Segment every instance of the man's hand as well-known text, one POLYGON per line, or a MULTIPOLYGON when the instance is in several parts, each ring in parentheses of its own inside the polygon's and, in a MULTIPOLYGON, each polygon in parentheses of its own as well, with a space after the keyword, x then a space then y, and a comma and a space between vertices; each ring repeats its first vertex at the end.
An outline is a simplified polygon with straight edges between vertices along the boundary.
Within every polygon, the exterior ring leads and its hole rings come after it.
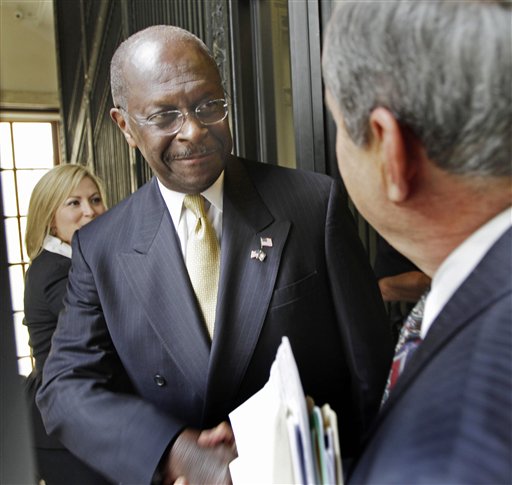
POLYGON ((231 428, 229 424, 225 421, 214 428, 202 431, 198 438, 198 445, 206 447, 211 447, 223 443, 227 445, 235 446, 235 439, 231 428))
POLYGON ((222 423, 215 428, 201 432, 187 428, 179 435, 172 447, 164 464, 162 471, 164 477, 163 484, 181 483, 198 484, 232 484, 231 477, 229 471, 229 464, 237 455, 234 439, 231 429, 227 423, 222 423))

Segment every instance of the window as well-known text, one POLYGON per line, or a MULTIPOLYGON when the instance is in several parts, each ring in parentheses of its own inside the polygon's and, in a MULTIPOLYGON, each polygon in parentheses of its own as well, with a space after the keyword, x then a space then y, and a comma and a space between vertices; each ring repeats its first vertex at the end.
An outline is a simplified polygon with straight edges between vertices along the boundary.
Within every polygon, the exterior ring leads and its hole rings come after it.
POLYGON ((28 206, 33 187, 46 172, 58 163, 57 124, 53 115, 45 116, 39 114, 34 117, 25 116, 21 119, 14 114, 10 116, 3 114, 0 120, 0 176, 2 187, 4 214, 2 214, 5 226, 9 275, 18 360, 19 374, 27 375, 32 369, 32 360, 28 343, 28 332, 23 323, 23 307, 24 277, 29 262, 24 242, 28 206))

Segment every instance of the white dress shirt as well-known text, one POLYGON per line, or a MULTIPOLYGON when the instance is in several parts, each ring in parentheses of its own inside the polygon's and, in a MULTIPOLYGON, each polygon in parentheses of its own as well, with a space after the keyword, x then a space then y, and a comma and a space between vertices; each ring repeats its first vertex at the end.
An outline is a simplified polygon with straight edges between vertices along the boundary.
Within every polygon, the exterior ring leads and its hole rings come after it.
POLYGON ((43 242, 43 249, 53 253, 59 254, 66 257, 71 258, 72 254, 72 249, 70 245, 64 242, 58 238, 48 234, 43 242))
POLYGON ((443 262, 433 277, 430 291, 425 303, 421 332, 421 338, 425 337, 433 322, 453 295, 494 244, 512 224, 512 207, 509 207, 481 227, 454 250, 450 254, 443 262))
MULTIPOLYGON (((194 229, 196 220, 195 215, 188 209, 184 207, 183 202, 186 194, 174 191, 167 188, 157 179, 159 188, 170 214, 180 240, 182 252, 186 260, 186 250, 188 238, 194 229)), ((216 181, 207 189, 201 193, 206 200, 205 207, 208 217, 216 233, 220 247, 222 235, 223 190, 224 172, 222 172, 216 181)))

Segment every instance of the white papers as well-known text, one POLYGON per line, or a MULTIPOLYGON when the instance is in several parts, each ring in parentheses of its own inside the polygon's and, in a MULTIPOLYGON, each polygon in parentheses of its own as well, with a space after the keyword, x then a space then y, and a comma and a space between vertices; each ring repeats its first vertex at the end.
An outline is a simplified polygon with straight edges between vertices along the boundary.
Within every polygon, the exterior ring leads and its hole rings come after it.
POLYGON ((342 484, 342 478, 336 415, 328 405, 320 409, 311 402, 311 413, 308 408, 302 387, 299 374, 288 338, 284 336, 271 369, 269 380, 263 388, 230 414, 230 418, 238 450, 238 458, 230 464, 231 477, 234 485, 250 484, 282 484, 286 483, 309 484, 321 483, 342 484))
POLYGON ((274 389, 267 385, 242 405, 231 413, 230 417, 233 430, 237 430, 235 437, 237 444, 238 457, 230 465, 231 476, 234 484, 293 483, 293 476, 290 472, 292 468, 286 423, 285 411, 274 398, 274 389))
POLYGON ((334 478, 334 481, 328 483, 336 483, 340 485, 343 485, 343 474, 340 449, 337 416, 327 403, 322 406, 322 413, 324 421, 324 426, 326 433, 328 445, 327 446, 327 452, 329 459, 329 464, 331 468, 331 473, 334 478))

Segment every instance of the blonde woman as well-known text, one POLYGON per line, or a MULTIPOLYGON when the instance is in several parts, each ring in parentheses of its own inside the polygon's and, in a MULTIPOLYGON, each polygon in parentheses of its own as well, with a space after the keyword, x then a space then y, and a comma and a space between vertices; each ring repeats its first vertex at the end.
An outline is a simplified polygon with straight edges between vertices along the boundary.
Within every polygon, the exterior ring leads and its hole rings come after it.
POLYGON ((44 175, 36 185, 31 196, 28 212, 26 235, 26 249, 31 262, 26 276, 24 302, 25 322, 28 328, 35 367, 27 379, 27 389, 33 422, 34 438, 38 472, 38 480, 44 480, 46 485, 61 484, 99 484, 108 483, 99 475, 65 449, 59 441, 47 435, 44 429, 39 412, 35 404, 35 395, 41 383, 43 366, 50 350, 52 336, 56 327, 59 313, 62 308, 71 260, 71 240, 75 231, 106 211, 102 186, 94 174, 81 165, 65 164, 54 168, 44 175))

